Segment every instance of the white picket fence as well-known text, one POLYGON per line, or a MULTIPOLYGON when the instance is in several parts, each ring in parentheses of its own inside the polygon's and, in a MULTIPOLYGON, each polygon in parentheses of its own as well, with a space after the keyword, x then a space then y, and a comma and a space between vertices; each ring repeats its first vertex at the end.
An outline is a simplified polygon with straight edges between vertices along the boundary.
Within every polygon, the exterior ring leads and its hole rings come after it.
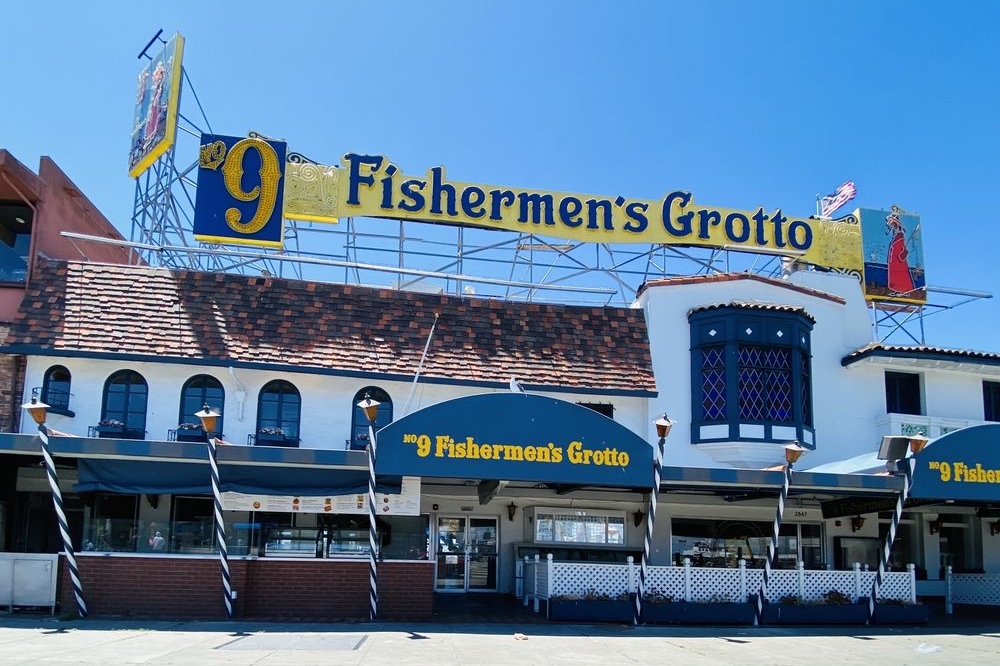
MULTIPOLYGON (((626 563, 606 564, 571 562, 555 562, 551 554, 546 559, 525 557, 522 566, 520 592, 526 606, 533 603, 535 612, 539 610, 541 600, 562 596, 581 597, 599 595, 615 596, 636 593, 638 587, 639 567, 630 556, 626 563)), ((691 602, 746 601, 749 595, 759 592, 763 578, 763 569, 747 569, 742 559, 738 568, 718 568, 692 567, 690 559, 685 558, 683 566, 654 566, 647 569, 646 595, 659 594, 691 602)), ((850 571, 807 570, 801 561, 795 570, 771 570, 767 594, 768 601, 777 602, 782 596, 793 595, 808 601, 820 600, 828 591, 836 590, 856 600, 870 595, 876 572, 863 569, 857 562, 850 571)), ((894 599, 914 603, 916 599, 915 567, 911 563, 905 572, 891 572, 884 574, 879 593, 879 600, 894 599)))
POLYGON ((946 613, 952 614, 954 603, 984 605, 1000 605, 1000 575, 992 574, 954 574, 950 565, 946 569, 946 600, 945 607, 946 613))

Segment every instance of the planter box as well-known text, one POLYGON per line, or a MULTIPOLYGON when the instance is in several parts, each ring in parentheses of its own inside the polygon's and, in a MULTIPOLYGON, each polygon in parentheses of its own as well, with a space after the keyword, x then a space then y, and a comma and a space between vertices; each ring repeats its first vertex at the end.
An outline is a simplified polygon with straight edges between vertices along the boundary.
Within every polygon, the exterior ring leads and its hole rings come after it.
POLYGON ((567 599, 552 598, 548 600, 548 618, 552 620, 592 622, 632 622, 634 615, 633 601, 629 600, 567 599))
POLYGON ((255 438, 255 445, 260 446, 291 447, 298 447, 299 443, 299 439, 281 435, 274 435, 258 433, 255 438))
POLYGON ((826 604, 792 604, 770 603, 764 605, 764 620, 766 624, 797 625, 867 625, 867 604, 859 604, 830 605, 826 604))
POLYGON ((663 624, 743 625, 744 626, 753 624, 754 618, 754 607, 749 603, 717 603, 674 602, 670 603, 643 603, 641 620, 646 623, 663 624))
POLYGON ((182 429, 178 429, 176 432, 176 441, 185 442, 193 442, 206 443, 206 436, 204 431, 199 429, 194 430, 182 429))
POLYGON ((929 620, 929 607, 923 604, 907 604, 903 605, 893 604, 876 604, 874 619, 874 624, 883 625, 912 625, 927 624, 929 620))

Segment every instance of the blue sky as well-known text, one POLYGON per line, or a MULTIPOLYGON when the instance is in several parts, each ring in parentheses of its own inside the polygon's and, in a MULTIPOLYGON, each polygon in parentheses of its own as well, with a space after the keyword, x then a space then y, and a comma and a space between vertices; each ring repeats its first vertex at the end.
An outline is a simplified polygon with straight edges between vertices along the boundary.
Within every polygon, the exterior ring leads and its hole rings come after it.
POLYGON ((997 297, 926 318, 928 344, 1000 351, 994 332, 1000 321, 1000 296, 993 257, 1000 239, 991 204, 1000 181, 1000 130, 996 119, 1000 92, 1000 3, 731 1, 619 3, 582 1, 526 2, 175 2, 161 15, 151 16, 144 5, 39 1, 6 6, 0 145, 35 170, 40 154, 52 157, 108 217, 127 235, 135 190, 125 168, 140 50, 159 28, 186 36, 185 67, 215 132, 238 135, 254 130, 288 140, 289 148, 331 165, 348 150, 388 156, 410 174, 441 164, 455 180, 639 198, 658 198, 672 189, 691 190, 699 202, 733 208, 777 207, 801 217, 814 212, 815 197, 852 178, 858 187, 857 205, 870 208, 904 207, 921 215, 928 285, 999 293, 997 297))

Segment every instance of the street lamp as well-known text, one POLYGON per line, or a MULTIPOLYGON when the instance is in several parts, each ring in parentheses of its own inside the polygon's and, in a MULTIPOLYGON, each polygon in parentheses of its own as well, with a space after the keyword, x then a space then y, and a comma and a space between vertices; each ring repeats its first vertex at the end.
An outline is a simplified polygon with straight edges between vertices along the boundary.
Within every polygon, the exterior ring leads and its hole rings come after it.
POLYGON ((883 548, 879 564, 869 597, 868 616, 869 622, 873 621, 876 607, 878 593, 889 562, 892 547, 901 518, 904 506, 910 491, 915 464, 915 457, 927 446, 929 439, 921 433, 910 436, 884 436, 881 441, 878 458, 887 461, 887 469, 892 474, 901 474, 903 478, 903 487, 898 495, 892 518, 883 548), (911 455, 907 457, 907 449, 911 455))
POLYGON ((380 403, 366 394, 364 399, 356 404, 358 408, 362 409, 369 423, 368 464, 369 468, 368 491, 369 517, 369 539, 370 619, 374 621, 377 617, 378 596, 377 581, 377 556, 376 547, 377 543, 376 504, 375 490, 376 484, 375 472, 377 441, 374 428, 380 403))
POLYGON ((231 577, 228 562, 228 552, 223 515, 223 507, 220 483, 220 477, 217 459, 217 443, 214 434, 221 413, 205 404, 202 410, 194 414, 201 420, 202 427, 206 434, 206 443, 208 448, 214 504, 214 519, 216 538, 218 544, 225 605, 228 619, 231 619, 233 614, 231 577))
POLYGON ((665 414, 654 422, 658 439, 658 443, 654 453, 653 468, 653 487, 650 496, 643 551, 640 569, 639 582, 635 599, 633 620, 636 625, 641 622, 642 604, 645 588, 657 506, 661 480, 665 441, 674 423, 665 414))
POLYGON ((30 401, 22 406, 31 416, 37 425, 41 451, 44 461, 54 509, 68 565, 79 616, 84 619, 87 615, 87 609, 83 594, 82 584, 70 534, 62 497, 58 482, 57 470, 49 448, 49 432, 45 424, 49 406, 33 395, 30 401))
POLYGON ((806 451, 796 440, 784 445, 784 455, 786 463, 783 472, 783 483, 780 494, 773 527, 773 532, 765 560, 761 586, 758 592, 755 613, 755 625, 759 625, 763 618, 763 606, 767 593, 770 571, 776 560, 777 549, 784 509, 788 497, 794 465, 806 451))

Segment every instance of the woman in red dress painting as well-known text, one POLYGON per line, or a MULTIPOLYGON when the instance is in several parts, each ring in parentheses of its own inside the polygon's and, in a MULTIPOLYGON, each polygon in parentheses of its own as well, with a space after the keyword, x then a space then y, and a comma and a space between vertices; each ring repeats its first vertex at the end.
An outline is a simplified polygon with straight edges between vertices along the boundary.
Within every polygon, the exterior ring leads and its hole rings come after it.
POLYGON ((886 218, 887 233, 892 233, 887 255, 888 275, 888 289, 891 294, 907 294, 913 291, 914 287, 907 259, 908 251, 906 246, 905 231, 900 219, 898 207, 893 206, 890 213, 886 218))

